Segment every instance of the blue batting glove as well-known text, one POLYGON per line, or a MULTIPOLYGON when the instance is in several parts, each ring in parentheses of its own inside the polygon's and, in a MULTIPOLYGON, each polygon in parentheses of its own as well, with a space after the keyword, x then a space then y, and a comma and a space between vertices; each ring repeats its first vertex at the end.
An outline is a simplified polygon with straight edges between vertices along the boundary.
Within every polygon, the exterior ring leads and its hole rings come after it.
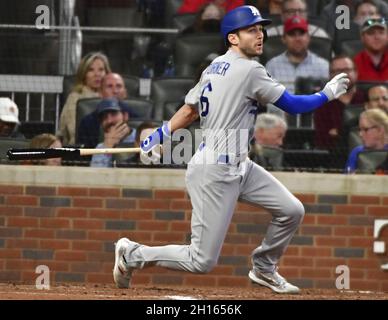
POLYGON ((158 128, 149 136, 143 141, 141 143, 140 147, 142 151, 142 152, 147 153, 151 151, 154 147, 158 145, 163 144, 164 139, 168 139, 171 137, 171 133, 168 128, 167 121, 163 126, 158 128))

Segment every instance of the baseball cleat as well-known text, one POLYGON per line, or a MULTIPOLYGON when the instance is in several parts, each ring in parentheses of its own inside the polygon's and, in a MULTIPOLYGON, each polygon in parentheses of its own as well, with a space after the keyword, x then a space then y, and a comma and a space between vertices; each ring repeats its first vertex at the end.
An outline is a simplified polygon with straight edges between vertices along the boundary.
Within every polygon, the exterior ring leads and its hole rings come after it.
POLYGON ((129 288, 130 283, 133 270, 134 269, 127 266, 127 262, 125 256, 126 250, 130 248, 134 243, 126 238, 121 238, 115 245, 115 262, 113 270, 113 276, 115 284, 119 288, 129 288))
POLYGON ((277 269, 272 273, 267 273, 261 272, 253 268, 249 273, 249 277, 253 282, 263 286, 265 286, 271 289, 276 293, 289 294, 295 294, 300 293, 300 289, 297 287, 287 282, 287 280, 278 273, 277 269))

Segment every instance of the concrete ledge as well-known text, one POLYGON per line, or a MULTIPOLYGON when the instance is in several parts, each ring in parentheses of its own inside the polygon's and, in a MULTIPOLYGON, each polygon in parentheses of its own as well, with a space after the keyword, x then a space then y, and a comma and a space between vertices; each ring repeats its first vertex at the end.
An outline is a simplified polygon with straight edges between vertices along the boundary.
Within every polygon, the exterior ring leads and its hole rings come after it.
MULTIPOLYGON (((52 167, 44 166, 0 165, 0 184, 29 185, 43 185, 48 186, 52 185, 69 186, 102 187, 118 187, 148 189, 156 188, 173 189, 185 189, 185 170, 179 169, 107 168, 73 167, 52 167)), ((275 172, 272 174, 294 193, 344 194, 376 195, 388 195, 388 176, 372 175, 355 175, 308 173, 282 172, 275 172)))

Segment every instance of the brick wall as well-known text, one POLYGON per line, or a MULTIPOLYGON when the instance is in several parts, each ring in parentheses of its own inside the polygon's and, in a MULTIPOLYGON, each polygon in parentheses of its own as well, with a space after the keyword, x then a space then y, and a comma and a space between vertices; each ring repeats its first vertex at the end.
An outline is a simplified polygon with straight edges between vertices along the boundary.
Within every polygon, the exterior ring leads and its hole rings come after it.
MULTIPOLYGON (((114 259, 114 242, 121 237, 127 237, 148 245, 162 245, 168 243, 183 243, 188 241, 190 234, 191 205, 184 188, 169 189, 165 187, 139 188, 119 186, 65 186, 61 183, 41 185, 32 181, 7 184, 0 180, 0 282, 15 282, 34 283, 37 276, 34 269, 39 265, 47 265, 51 272, 50 277, 52 282, 70 282, 113 283, 111 272, 114 259)), ((388 219, 388 196, 384 192, 379 195, 340 194, 310 190, 311 192, 295 193, 307 209, 305 218, 281 262, 281 272, 290 280, 303 287, 326 288, 335 288, 336 266, 347 265, 350 269, 350 289, 375 290, 388 290, 388 271, 381 270, 380 265, 387 262, 386 255, 373 254, 373 225, 375 219, 388 219)), ((250 267, 250 253, 263 239, 270 216, 264 210, 245 204, 239 203, 228 232, 217 267, 208 275, 199 275, 156 268, 145 269, 137 272, 133 280, 134 284, 158 285, 163 284, 221 286, 249 286, 247 275, 250 267)), ((388 226, 378 239, 388 241, 388 226)))

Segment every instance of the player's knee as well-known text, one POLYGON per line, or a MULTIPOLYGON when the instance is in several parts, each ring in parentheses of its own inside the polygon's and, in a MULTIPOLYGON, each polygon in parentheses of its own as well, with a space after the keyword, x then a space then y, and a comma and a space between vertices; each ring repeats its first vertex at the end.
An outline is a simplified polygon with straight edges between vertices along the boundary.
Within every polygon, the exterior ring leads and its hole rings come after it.
POLYGON ((194 264, 195 272, 198 273, 207 273, 211 272, 217 263, 217 261, 211 260, 208 260, 204 261, 195 261, 194 264))
POLYGON ((294 198, 292 202, 289 205, 287 211, 287 216, 288 216, 296 223, 300 223, 303 219, 305 212, 304 206, 303 205, 300 200, 299 200, 296 198, 294 198))

